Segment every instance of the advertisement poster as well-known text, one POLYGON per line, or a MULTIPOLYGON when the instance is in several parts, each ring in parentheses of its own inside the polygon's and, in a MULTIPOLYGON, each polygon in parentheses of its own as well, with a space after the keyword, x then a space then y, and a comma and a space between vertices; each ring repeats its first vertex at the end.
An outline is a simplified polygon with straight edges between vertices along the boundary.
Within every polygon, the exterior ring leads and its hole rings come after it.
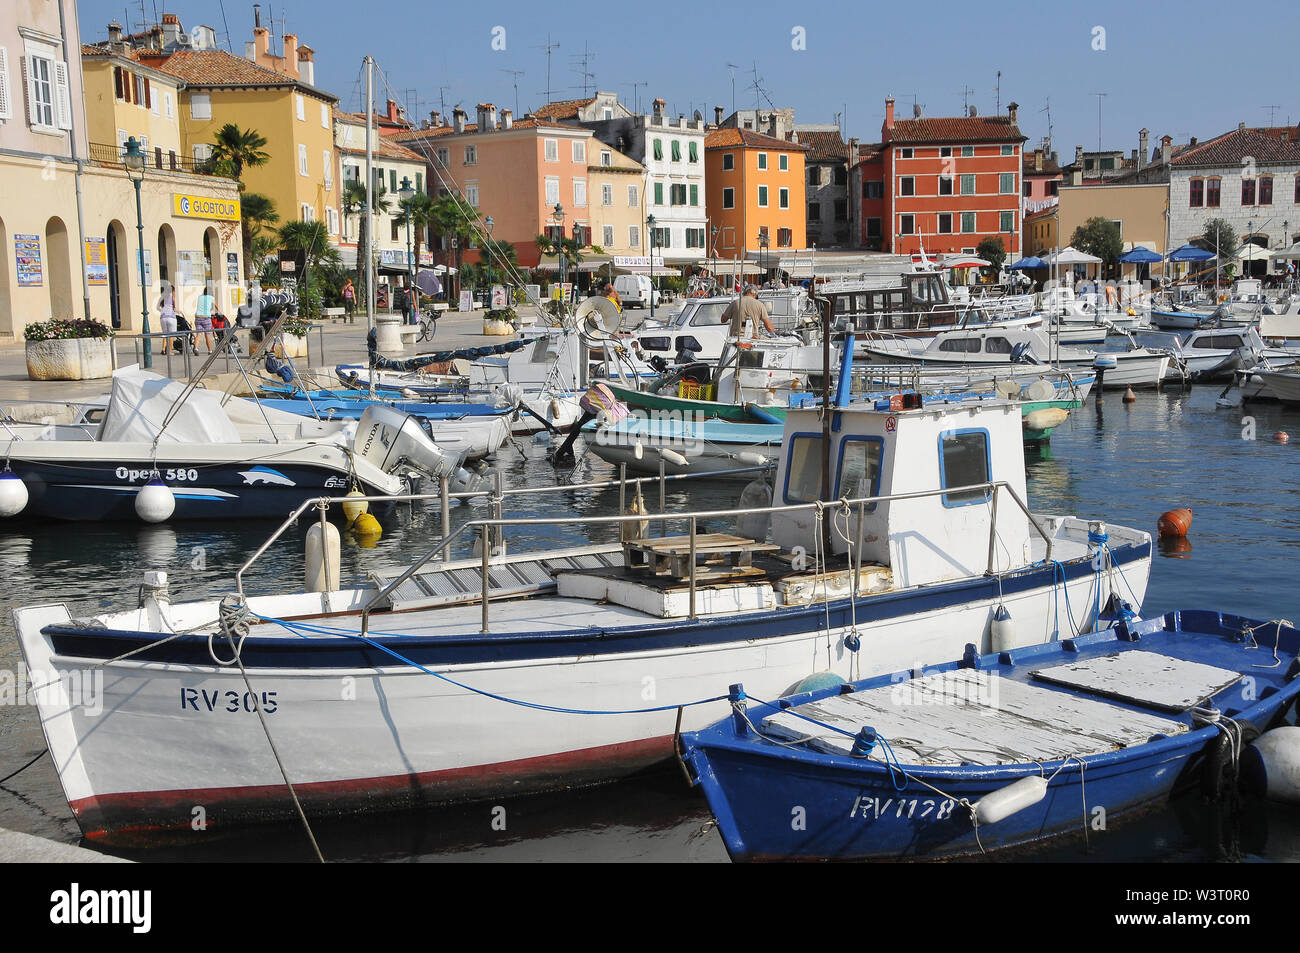
POLYGON ((239 283, 239 275, 238 252, 226 252, 226 279, 228 283, 239 283))
POLYGON ((137 262, 140 280, 146 288, 153 286, 152 285, 151 250, 147 249, 141 250, 137 249, 137 262))
POLYGON ((460 311, 467 311, 472 310, 473 304, 471 291, 466 289, 461 291, 459 297, 459 302, 458 307, 460 311))
POLYGON ((43 284, 43 276, 39 235, 16 234, 15 239, 15 250, 17 270, 17 285, 22 286, 39 286, 43 284))
POLYGON ((108 267, 106 249, 106 238, 87 238, 85 242, 85 256, 87 283, 91 286, 106 286, 108 282, 108 267))
POLYGON ((202 250, 179 250, 177 254, 178 261, 177 285, 181 287, 190 286, 203 286, 205 282, 205 262, 202 250))
POLYGON ((491 307, 494 309, 504 308, 508 306, 506 291, 503 285, 493 285, 491 293, 491 307))

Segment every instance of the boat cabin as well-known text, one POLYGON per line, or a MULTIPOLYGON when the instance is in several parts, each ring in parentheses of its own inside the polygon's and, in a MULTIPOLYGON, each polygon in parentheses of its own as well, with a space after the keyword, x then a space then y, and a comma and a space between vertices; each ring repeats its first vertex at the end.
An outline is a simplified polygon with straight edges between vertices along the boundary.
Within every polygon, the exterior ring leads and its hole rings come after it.
MULTIPOLYGON (((957 488, 1004 481, 1023 501, 1026 497, 1020 405, 1011 402, 992 400, 948 404, 936 403, 905 410, 847 407, 834 412, 828 449, 823 444, 822 423, 817 408, 790 409, 786 418, 785 437, 774 488, 774 506, 807 503, 821 499, 824 459, 830 459, 830 495, 836 500, 954 489, 911 499, 867 504, 847 518, 831 512, 830 550, 836 556, 848 554, 850 540, 858 540, 862 561, 890 567, 896 588, 930 584, 982 574, 989 568, 991 531, 996 518, 995 569, 1008 572, 1030 564, 1030 527, 1022 510, 1002 491, 995 506, 989 489, 961 490, 957 488)), ((801 551, 812 557, 822 546, 814 509, 774 512, 770 539, 784 550, 801 551)))
POLYGON ((884 286, 877 280, 869 279, 828 283, 818 288, 818 297, 826 303, 831 324, 844 330, 900 332, 930 332, 937 328, 950 327, 959 322, 970 306, 962 307, 953 301, 948 287, 941 274, 929 272, 901 275, 898 283, 884 286))

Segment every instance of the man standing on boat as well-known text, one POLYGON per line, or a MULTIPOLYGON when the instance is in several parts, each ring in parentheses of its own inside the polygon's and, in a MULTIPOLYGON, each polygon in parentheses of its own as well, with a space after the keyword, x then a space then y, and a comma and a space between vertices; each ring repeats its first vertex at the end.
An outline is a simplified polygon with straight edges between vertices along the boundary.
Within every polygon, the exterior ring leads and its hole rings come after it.
POLYGON ((760 322, 768 334, 775 333, 765 305, 758 300, 756 286, 748 285, 742 296, 730 304, 722 314, 722 323, 730 323, 730 336, 735 337, 743 336, 746 323, 752 321, 753 337, 757 337, 760 322))

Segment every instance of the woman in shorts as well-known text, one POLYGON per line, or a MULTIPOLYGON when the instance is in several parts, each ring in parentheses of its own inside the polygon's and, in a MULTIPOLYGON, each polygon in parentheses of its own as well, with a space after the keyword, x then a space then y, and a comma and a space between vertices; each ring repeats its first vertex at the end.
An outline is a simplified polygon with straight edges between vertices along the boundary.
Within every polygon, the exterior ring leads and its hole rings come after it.
POLYGON ((160 317, 161 332, 170 336, 164 338, 160 354, 165 355, 170 353, 173 337, 177 331, 176 313, 173 290, 169 284, 164 283, 162 294, 158 300, 157 305, 160 317))
POLYGON ((213 347, 212 336, 213 326, 212 319, 215 309, 215 300, 206 287, 204 292, 199 296, 195 312, 195 331, 203 335, 208 353, 212 353, 213 347))

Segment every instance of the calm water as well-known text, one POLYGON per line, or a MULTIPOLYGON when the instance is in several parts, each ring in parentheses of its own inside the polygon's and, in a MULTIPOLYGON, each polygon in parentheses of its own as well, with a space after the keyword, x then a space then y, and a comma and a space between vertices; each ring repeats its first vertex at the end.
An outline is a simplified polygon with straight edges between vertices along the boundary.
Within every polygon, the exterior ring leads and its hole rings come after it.
MULTIPOLYGON (((1300 619, 1296 566, 1300 553, 1300 410, 1260 404, 1247 408, 1216 408, 1217 387, 1144 394, 1127 406, 1116 393, 1075 412, 1053 438, 1050 451, 1027 458, 1030 504, 1037 513, 1074 513, 1153 530, 1159 513, 1179 506, 1194 509, 1187 549, 1156 559, 1144 615, 1190 606, 1222 609, 1258 617, 1300 619), (1243 413, 1253 415, 1256 440, 1243 440, 1243 413), (1275 430, 1290 431, 1297 443, 1281 446, 1270 439, 1275 430)), ((313 824, 324 853, 330 860, 611 861, 726 861, 725 853, 704 802, 673 767, 619 785, 507 801, 505 831, 493 829, 490 805, 313 824)), ((13 524, 0 538, 0 575, 6 580, 0 625, 0 670, 23 671, 7 609, 34 602, 66 601, 75 616, 133 604, 143 569, 168 569, 175 600, 221 595, 232 588, 233 571, 275 527, 256 523, 229 527, 198 524, 152 527, 81 524, 13 524)), ((1035 860, 1090 861, 1300 860, 1300 810, 1253 803, 1236 819, 1221 819, 1192 796, 1110 832, 1092 834, 1088 852, 1080 842, 1035 854, 1035 860)), ((70 842, 79 835, 47 757, 0 787, 0 826, 70 842)), ((386 520, 384 537, 370 550, 345 542, 344 579, 377 567, 399 566, 437 541, 437 506, 402 509, 386 520)), ((149 852, 140 859, 306 860, 302 831, 286 826, 179 852, 149 852)), ((0 778, 21 766, 45 746, 32 708, 4 705, 0 710, 0 778)), ((298 529, 267 555, 246 581, 250 592, 302 581, 302 529, 298 529)), ((497 455, 505 487, 556 481, 538 445, 523 442, 497 455)), ((571 515, 612 513, 617 507, 617 490, 592 494, 583 490, 541 498, 507 511, 530 516, 561 504, 571 515)), ((743 483, 669 483, 667 507, 733 507, 743 483)), ((532 542, 512 535, 514 550, 613 539, 604 526, 541 531, 532 542)), ((610 477, 612 469, 591 456, 560 476, 565 483, 610 477)), ((479 515, 477 505, 453 509, 456 524, 479 515)), ((646 489, 647 503, 657 504, 657 490, 646 489)))

